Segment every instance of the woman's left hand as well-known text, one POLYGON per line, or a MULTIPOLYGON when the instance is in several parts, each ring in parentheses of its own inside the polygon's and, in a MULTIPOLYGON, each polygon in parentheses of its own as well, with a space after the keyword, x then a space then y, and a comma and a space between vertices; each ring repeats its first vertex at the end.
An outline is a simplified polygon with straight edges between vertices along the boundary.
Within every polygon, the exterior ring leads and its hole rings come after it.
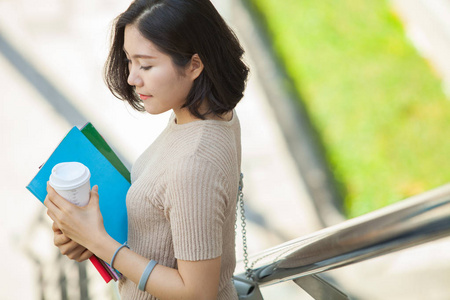
POLYGON ((44 202, 47 208, 47 213, 51 219, 55 222, 55 225, 66 237, 88 249, 92 249, 97 241, 99 241, 103 235, 107 235, 106 231, 104 227, 103 220, 99 207, 99 202, 98 187, 94 186, 91 191, 89 203, 83 207, 76 206, 62 197, 47 183, 47 190, 48 194, 44 202))
POLYGON ((81 262, 90 258, 94 254, 85 248, 85 247, 78 244, 67 237, 61 231, 54 222, 52 227, 54 234, 54 243, 59 249, 61 254, 66 256, 69 258, 78 262, 81 262))

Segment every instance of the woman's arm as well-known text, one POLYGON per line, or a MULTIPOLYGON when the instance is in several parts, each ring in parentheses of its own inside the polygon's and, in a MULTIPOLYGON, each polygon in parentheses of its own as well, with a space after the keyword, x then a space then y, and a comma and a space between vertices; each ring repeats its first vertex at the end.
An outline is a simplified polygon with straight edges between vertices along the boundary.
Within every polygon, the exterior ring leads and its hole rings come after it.
MULTIPOLYGON (((159 299, 216 299, 218 291, 221 257, 213 259, 193 262, 189 261, 178 260, 178 270, 160 265, 156 265, 151 274, 144 289, 159 299)), ((127 248, 122 248, 118 253, 114 261, 114 267, 135 283, 138 284, 141 276, 149 260, 141 256, 127 248)), ((114 252, 120 244, 111 238, 107 238, 103 241, 99 241, 93 250, 94 253, 105 261, 110 261, 114 252)))
MULTIPOLYGON (((84 207, 79 207, 70 203, 56 193, 52 187, 48 186, 48 195, 44 203, 48 209, 47 213, 55 223, 54 227, 60 230, 66 238, 88 249, 106 262, 110 262, 115 251, 121 244, 109 236, 104 228, 103 221, 98 204, 98 189, 96 185, 92 190, 89 204, 84 207)), ((178 270, 160 265, 156 265, 147 282, 145 290, 156 297, 162 299, 216 299, 218 291, 221 261, 219 257, 214 259, 193 262, 178 260, 178 270)), ((114 267, 130 280, 138 284, 142 274, 149 261, 148 259, 126 248, 122 248, 118 253, 114 261, 114 267)))

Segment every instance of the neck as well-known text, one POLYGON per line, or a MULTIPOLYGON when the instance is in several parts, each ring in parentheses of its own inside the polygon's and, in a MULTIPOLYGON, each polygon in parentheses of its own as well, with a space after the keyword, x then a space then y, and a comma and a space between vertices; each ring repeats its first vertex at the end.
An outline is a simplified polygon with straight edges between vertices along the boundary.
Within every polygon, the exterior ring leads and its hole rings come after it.
MULTIPOLYGON (((176 118, 176 123, 179 124, 179 125, 201 120, 190 113, 188 109, 184 109, 187 111, 174 111, 176 118)), ((209 114, 205 116, 205 119, 208 120, 229 121, 231 120, 233 116, 233 112, 229 110, 229 112, 219 115, 209 114)))
MULTIPOLYGON (((173 109, 174 112, 176 116, 176 123, 179 124, 184 124, 189 123, 195 121, 201 120, 191 114, 188 108, 182 108, 178 109, 173 109)), ((205 115, 205 119, 208 120, 231 121, 233 114, 232 110, 228 112, 221 115, 209 114, 205 115)), ((205 114, 208 110, 207 104, 204 100, 199 109, 200 114, 205 114)))
POLYGON ((200 119, 192 115, 187 108, 182 108, 184 109, 175 110, 175 109, 173 110, 175 114, 176 118, 176 123, 180 125, 183 124, 189 123, 191 122, 200 120, 200 119))

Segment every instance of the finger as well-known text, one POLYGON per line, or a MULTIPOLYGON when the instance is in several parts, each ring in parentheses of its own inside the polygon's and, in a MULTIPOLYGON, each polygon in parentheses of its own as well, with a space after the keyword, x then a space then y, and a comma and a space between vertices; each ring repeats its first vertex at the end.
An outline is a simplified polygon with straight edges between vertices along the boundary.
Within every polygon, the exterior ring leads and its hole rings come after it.
POLYGON ((72 241, 72 240, 62 233, 60 234, 55 233, 54 238, 54 242, 55 246, 59 247, 72 241))
POLYGON ((62 232, 56 223, 57 222, 53 222, 52 226, 52 230, 56 233, 62 233, 62 232))
POLYGON ((58 194, 57 193, 49 183, 48 181, 47 183, 47 187, 46 188, 47 192, 47 196, 46 199, 47 197, 50 201, 54 198, 57 197, 58 194))
POLYGON ((90 258, 93 254, 92 252, 86 249, 77 260, 79 262, 81 262, 90 258))
POLYGON ((92 254, 90 251, 85 248, 81 246, 78 246, 72 254, 68 255, 69 258, 78 261, 76 262, 81 262, 89 258, 92 254))
POLYGON ((57 222, 57 218, 55 214, 51 209, 47 209, 47 214, 51 219, 52 221, 56 223, 57 222))
POLYGON ((89 204, 98 206, 99 201, 98 186, 96 185, 91 189, 90 196, 90 200, 89 204))
POLYGON ((49 201, 51 204, 51 200, 49 198, 48 193, 45 198, 43 204, 44 202, 44 205, 48 208, 49 201))
POLYGON ((68 201, 57 193, 51 185, 47 182, 47 195, 46 199, 47 199, 51 202, 57 207, 62 210, 67 210, 77 206, 68 201))
POLYGON ((52 201, 51 202, 47 196, 44 201, 45 206, 46 204, 47 210, 47 215, 55 222, 57 222, 58 218, 57 217, 57 213, 61 211, 59 209, 52 201))
POLYGON ((94 185, 92 189, 91 188, 91 192, 97 193, 98 195, 98 185, 94 185))
POLYGON ((75 259, 79 258, 82 253, 87 249, 73 241, 71 241, 63 245, 59 245, 58 247, 60 250, 61 254, 62 254, 69 257, 71 259, 75 259))

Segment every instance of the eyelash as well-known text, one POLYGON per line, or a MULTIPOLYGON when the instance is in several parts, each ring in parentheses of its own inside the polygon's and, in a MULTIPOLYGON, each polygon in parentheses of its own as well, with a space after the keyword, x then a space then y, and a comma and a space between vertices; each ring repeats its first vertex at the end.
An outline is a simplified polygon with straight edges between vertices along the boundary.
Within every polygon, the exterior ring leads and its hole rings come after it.
MULTIPOLYGON (((149 70, 153 67, 151 66, 141 66, 140 69, 145 70, 149 70)), ((131 64, 132 63, 130 59, 126 58, 125 61, 127 64, 131 64)))

